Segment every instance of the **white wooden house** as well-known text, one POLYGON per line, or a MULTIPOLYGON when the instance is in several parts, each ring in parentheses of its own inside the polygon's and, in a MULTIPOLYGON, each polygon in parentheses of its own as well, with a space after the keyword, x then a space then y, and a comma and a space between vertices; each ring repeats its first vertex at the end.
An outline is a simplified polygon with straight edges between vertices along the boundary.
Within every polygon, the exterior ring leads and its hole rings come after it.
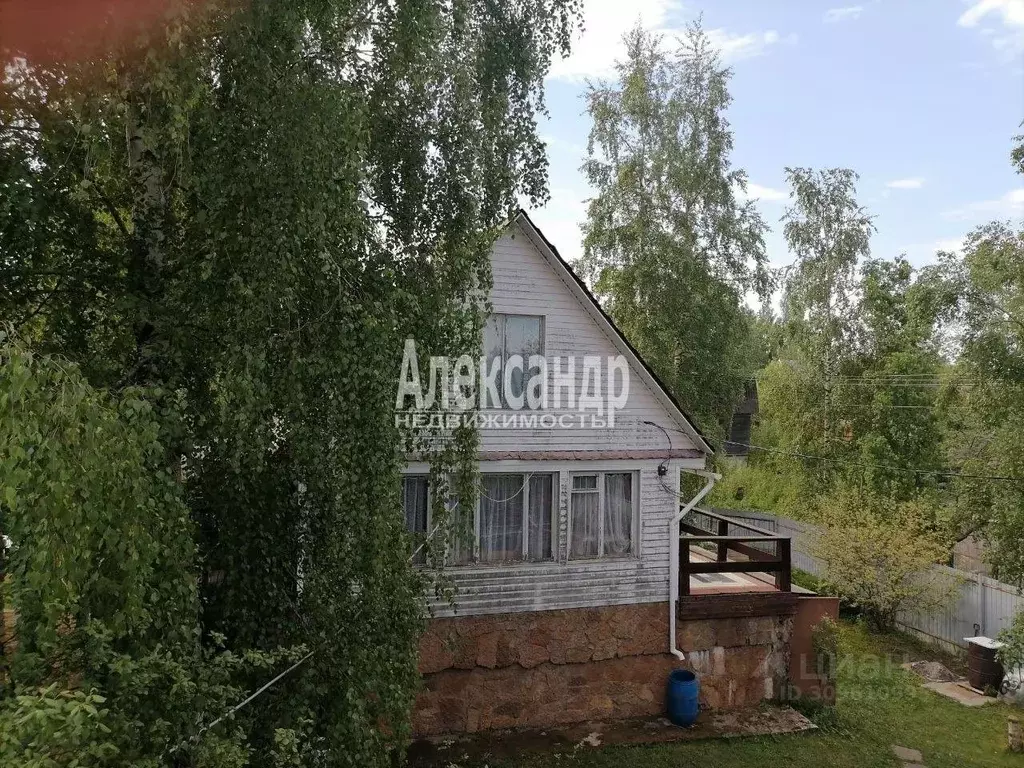
MULTIPOLYGON (((809 628, 819 615, 837 610, 835 603, 799 602, 789 586, 789 540, 729 529, 744 524, 717 518, 709 531, 699 523, 711 513, 689 514, 717 477, 707 469, 712 448, 609 318, 586 287, 523 211, 491 248, 493 311, 484 338, 485 360, 538 355, 549 361, 576 359, 575 367, 548 363, 543 379, 520 371, 517 394, 543 380, 551 397, 544 403, 533 402, 524 415, 539 420, 513 424, 483 419, 479 450, 480 498, 472 512, 472 543, 450 554, 447 572, 456 587, 454 601, 432 601, 433 616, 420 643, 420 670, 425 680, 413 713, 414 730, 421 735, 527 726, 542 727, 599 719, 653 715, 662 712, 666 676, 673 667, 687 665, 701 677, 704 706, 738 708, 781 696, 801 674, 791 671, 790 641, 797 625, 803 647, 810 648, 809 628), (581 402, 568 403, 570 390, 618 405, 614 418, 573 420, 581 402), (621 382, 611 370, 597 382, 584 362, 614 359, 620 364, 621 382), (680 476, 688 472, 702 476, 703 489, 692 498, 680 498, 680 476), (703 532, 716 535, 717 558, 690 546, 703 532), (743 562, 725 562, 738 552, 743 562)), ((428 465, 411 461, 403 477, 406 523, 421 536, 430 530, 428 465)), ((505 416, 517 405, 507 393, 485 399, 483 415, 505 416)))
MULTIPOLYGON (((460 555, 461 566, 450 570, 458 589, 454 605, 439 600, 432 606, 436 615, 468 615, 663 601, 669 598, 670 524, 679 511, 679 478, 681 469, 704 470, 712 450, 697 429, 603 311, 591 293, 523 211, 491 249, 493 313, 483 347, 505 359, 514 352, 536 352, 550 359, 575 359, 576 392, 583 386, 583 358, 624 357, 630 382, 627 404, 616 413, 614 427, 572 426, 565 428, 482 428, 480 438, 481 498, 475 510, 475 552, 460 555), (495 524, 509 518, 522 523, 517 542, 504 524, 497 533, 495 524), (597 537, 584 535, 595 521, 597 537)), ((406 468, 407 522, 426 531, 427 464, 413 463, 406 468)), ((601 395, 607 395, 608 377, 601 377, 601 395)))

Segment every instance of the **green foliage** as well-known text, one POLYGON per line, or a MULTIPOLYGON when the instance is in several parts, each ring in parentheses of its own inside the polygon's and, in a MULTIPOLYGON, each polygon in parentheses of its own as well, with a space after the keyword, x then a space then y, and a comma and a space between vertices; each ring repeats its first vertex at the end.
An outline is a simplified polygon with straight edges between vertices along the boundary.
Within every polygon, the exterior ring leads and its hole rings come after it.
POLYGON ((94 692, 59 690, 55 683, 45 688, 20 693, 3 701, 0 707, 0 757, 5 765, 20 768, 45 768, 117 765, 118 748, 109 740, 110 728, 104 723, 110 712, 103 707, 106 700, 94 692))
POLYGON ((711 506, 727 508, 759 510, 794 519, 803 519, 807 517, 812 497, 806 485, 806 476, 798 466, 784 466, 780 463, 758 459, 741 464, 726 460, 719 469, 724 478, 716 484, 710 496, 711 506))
MULTIPOLYGON (((247 670, 265 671, 278 661, 272 656, 243 658, 199 647, 193 527, 178 484, 170 477, 159 436, 158 413, 164 400, 161 393, 128 388, 116 397, 91 387, 74 365, 31 353, 18 343, 6 338, 0 348, 0 507, 3 531, 11 540, 6 559, 7 599, 17 619, 14 651, 8 651, 9 677, 0 696, 0 754, 10 766, 91 765, 156 765, 177 740, 194 737, 194 751, 248 756, 243 734, 235 729, 205 734, 197 730, 241 696, 247 670)), ((220 759, 196 764, 223 766, 241 764, 220 759)))
POLYGON ((819 498, 847 487, 897 501, 924 500, 934 515, 933 525, 946 525, 949 515, 936 504, 938 489, 937 475, 948 468, 943 447, 946 426, 939 410, 938 382, 948 374, 936 341, 936 327, 948 299, 930 274, 916 274, 905 260, 864 262, 854 289, 856 301, 843 309, 845 328, 831 352, 800 336, 809 332, 805 319, 791 318, 788 327, 792 335, 778 347, 777 357, 758 373, 759 413, 751 441, 769 450, 753 452, 745 468, 728 467, 719 498, 727 505, 737 504, 737 493, 748 499, 745 504, 801 519, 811 516, 819 498), (823 360, 831 359, 832 373, 825 372, 823 360))
MULTIPOLYGON (((794 204, 785 216, 785 235, 797 261, 785 280, 783 321, 759 320, 759 345, 769 359, 757 376, 760 411, 751 442, 769 450, 753 452, 745 467, 729 465, 713 499, 720 505, 753 507, 805 519, 815 515, 821 499, 857 495, 918 507, 921 527, 943 539, 959 540, 971 534, 986 542, 986 558, 1002 580, 1024 584, 1024 451, 1020 439, 1024 422, 1024 229, 993 221, 968 234, 961 253, 940 253, 938 263, 915 271, 905 258, 869 259, 870 219, 854 198, 856 175, 849 171, 789 169, 794 204)), ((1024 155, 1016 145, 1011 158, 1017 166, 1024 155)))
POLYGON ((817 662, 818 668, 823 671, 826 685, 835 685, 837 664, 840 648, 840 632, 838 623, 827 615, 812 628, 812 646, 817 662))
POLYGON ((931 566, 946 559, 950 544, 930 529, 931 513, 921 501, 901 502, 845 492, 821 502, 819 523, 825 527, 813 545, 815 555, 823 561, 826 570, 821 579, 822 588, 861 610, 875 627, 881 630, 892 629, 901 612, 917 612, 926 615, 943 607, 955 599, 960 584, 935 578, 929 571, 931 566))
MULTIPOLYGON (((139 709, 136 735, 115 739, 125 763, 148 764, 173 737, 189 739, 189 760, 216 764, 386 765, 399 758, 409 733, 408 712, 418 678, 414 653, 423 615, 423 579, 411 568, 398 491, 404 450, 421 444, 393 424, 394 394, 404 340, 412 336, 425 355, 471 352, 479 345, 481 314, 476 298, 489 282, 487 253, 494 233, 520 199, 545 199, 546 164, 535 126, 551 55, 566 50, 579 7, 575 0, 529 0, 500 4, 387 4, 322 0, 191 3, 172 2, 162 26, 140 31, 126 47, 71 63, 37 63, 4 48, 6 75, 0 93, 0 309, 35 355, 52 355, 23 382, 27 363, 14 365, 4 380, 3 434, 20 453, 5 467, 4 530, 12 530, 11 589, 24 636, 12 674, 17 680, 46 679, 70 642, 102 694, 118 735, 131 691, 108 691, 111 664, 167 665, 139 701, 165 707, 139 709), (237 659, 259 651, 278 659, 303 646, 314 653, 305 666, 251 704, 244 718, 192 742, 198 721, 210 721, 259 679, 203 680, 218 634, 237 659), (7 410, 27 390, 22 411, 7 410)), ((439 471, 465 468, 476 437, 464 433, 435 457, 439 471)))
POLYGON ((827 379, 837 373, 838 356, 852 345, 856 331, 852 307, 854 282, 859 259, 868 256, 870 236, 874 228, 868 215, 856 200, 857 174, 848 169, 829 169, 820 171, 804 168, 786 168, 793 203, 784 216, 784 236, 796 260, 795 269, 785 282, 784 311, 794 336, 808 355, 812 363, 827 379))
MULTIPOLYGON (((967 237, 962 258, 946 255, 937 272, 950 298, 949 322, 958 328, 962 352, 943 396, 944 415, 949 424, 948 457, 966 474, 1024 478, 1024 448, 1019 437, 1024 426, 1024 355, 1020 352, 1024 336, 1024 232, 998 222, 980 228, 967 237)), ((957 479, 949 491, 957 517, 965 531, 976 531, 990 546, 989 556, 1002 580, 1024 584, 1024 485, 1018 482, 989 481, 965 477, 957 479)))
POLYGON ((729 70, 723 67, 708 35, 696 24, 690 26, 673 54, 666 53, 660 40, 638 26, 625 35, 626 59, 617 64, 618 82, 592 85, 587 95, 587 109, 593 121, 583 170, 597 194, 589 203, 581 271, 592 281, 614 320, 690 412, 713 433, 723 430, 756 358, 749 314, 740 305, 748 289, 765 296, 770 285, 763 240, 765 225, 752 201, 741 202, 736 189, 745 189, 746 175, 731 165, 732 134, 724 114, 731 100, 728 92, 729 70))
POLYGON ((155 411, 166 398, 158 391, 125 390, 117 399, 91 388, 74 367, 49 358, 37 358, 17 344, 6 342, 0 346, 0 479, 4 531, 13 543, 6 558, 10 600, 18 615, 18 651, 50 657, 67 633, 94 623, 103 626, 114 644, 127 646, 159 641, 173 643, 187 641, 193 631, 197 605, 193 573, 195 554, 192 525, 180 489, 169 474, 155 411))
POLYGON ((997 651, 999 661, 1007 672, 1015 670, 1024 670, 1024 612, 1019 612, 1014 618, 1010 626, 1000 631, 998 638, 1005 645, 997 651))

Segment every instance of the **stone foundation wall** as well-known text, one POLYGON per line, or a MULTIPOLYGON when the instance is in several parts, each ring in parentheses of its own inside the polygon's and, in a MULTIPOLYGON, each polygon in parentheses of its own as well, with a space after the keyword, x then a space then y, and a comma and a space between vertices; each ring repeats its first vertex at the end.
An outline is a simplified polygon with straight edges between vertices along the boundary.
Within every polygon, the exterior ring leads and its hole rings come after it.
POLYGON ((545 727, 594 719, 648 716, 663 713, 667 675, 675 667, 689 667, 700 677, 702 707, 729 708, 752 705, 779 696, 787 679, 792 616, 697 619, 677 622, 678 645, 688 656, 683 663, 668 653, 668 605, 664 603, 438 619, 431 621, 420 643, 420 671, 425 681, 414 708, 413 727, 418 736, 515 727, 545 727))

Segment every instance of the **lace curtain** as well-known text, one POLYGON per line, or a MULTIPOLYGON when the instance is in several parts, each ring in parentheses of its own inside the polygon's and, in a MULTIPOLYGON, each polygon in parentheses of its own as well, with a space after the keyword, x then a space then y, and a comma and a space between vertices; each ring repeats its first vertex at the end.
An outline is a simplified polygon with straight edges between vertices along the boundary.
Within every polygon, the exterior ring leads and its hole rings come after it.
POLYGON ((600 496, 598 490, 596 476, 573 476, 572 481, 573 491, 571 495, 571 529, 570 556, 579 558, 594 557, 600 555, 600 496))
MULTIPOLYGON (((413 534, 413 551, 421 547, 427 528, 428 506, 428 477, 406 477, 403 484, 404 498, 403 499, 407 529, 413 534)), ((414 558, 414 562, 419 563, 425 562, 425 551, 421 548, 414 558)))
POLYGON ((597 475, 579 475, 573 477, 571 500, 572 528, 570 546, 570 557, 581 558, 604 556, 625 556, 632 552, 633 509, 632 473, 606 473, 604 477, 604 496, 602 509, 597 475))
POLYGON ((628 473, 605 474, 604 542, 604 554, 614 556, 628 555, 631 550, 633 513, 632 504, 632 474, 628 473))
POLYGON ((480 514, 480 562, 499 562, 511 560, 521 560, 523 556, 523 531, 524 477, 520 475, 483 475, 481 479, 480 514))
POLYGON ((464 508, 461 504, 457 505, 452 501, 453 508, 450 513, 451 535, 449 550, 449 562, 454 565, 464 565, 472 562, 475 539, 474 530, 474 517, 473 510, 464 508))
MULTIPOLYGON (((474 510, 465 508, 452 502, 448 563, 455 565, 473 563, 475 543, 479 539, 479 562, 492 563, 524 560, 538 561, 552 559, 554 553, 553 538, 555 526, 556 485, 552 474, 482 475, 481 480, 479 510, 479 536, 474 527, 474 510)), ((583 517, 575 526, 574 537, 581 537, 572 550, 578 556, 597 556, 601 522, 598 500, 597 477, 577 478, 587 484, 589 501, 581 508, 574 498, 573 514, 579 511, 583 517)), ((414 534, 414 549, 421 544, 427 531, 429 514, 428 477, 406 477, 403 484, 403 503, 407 528, 414 534)), ((422 551, 416 555, 415 562, 424 563, 426 554, 422 551)))
POLYGON ((528 538, 528 557, 532 560, 543 560, 552 558, 552 536, 553 484, 551 475, 535 475, 530 478, 529 493, 528 538))

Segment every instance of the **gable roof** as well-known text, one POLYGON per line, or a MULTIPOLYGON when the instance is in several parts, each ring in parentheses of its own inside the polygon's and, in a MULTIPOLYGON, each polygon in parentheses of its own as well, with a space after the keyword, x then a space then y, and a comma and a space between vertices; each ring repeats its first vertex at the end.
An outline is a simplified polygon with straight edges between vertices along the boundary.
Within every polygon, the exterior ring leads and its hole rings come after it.
POLYGON ((596 322, 605 332, 633 369, 637 370, 643 381, 681 429, 705 455, 713 455, 714 450, 691 418, 687 415, 664 383, 646 362, 600 305, 597 299, 583 281, 560 255, 555 247, 534 223, 525 210, 519 209, 514 221, 530 239, 541 254, 596 322))

